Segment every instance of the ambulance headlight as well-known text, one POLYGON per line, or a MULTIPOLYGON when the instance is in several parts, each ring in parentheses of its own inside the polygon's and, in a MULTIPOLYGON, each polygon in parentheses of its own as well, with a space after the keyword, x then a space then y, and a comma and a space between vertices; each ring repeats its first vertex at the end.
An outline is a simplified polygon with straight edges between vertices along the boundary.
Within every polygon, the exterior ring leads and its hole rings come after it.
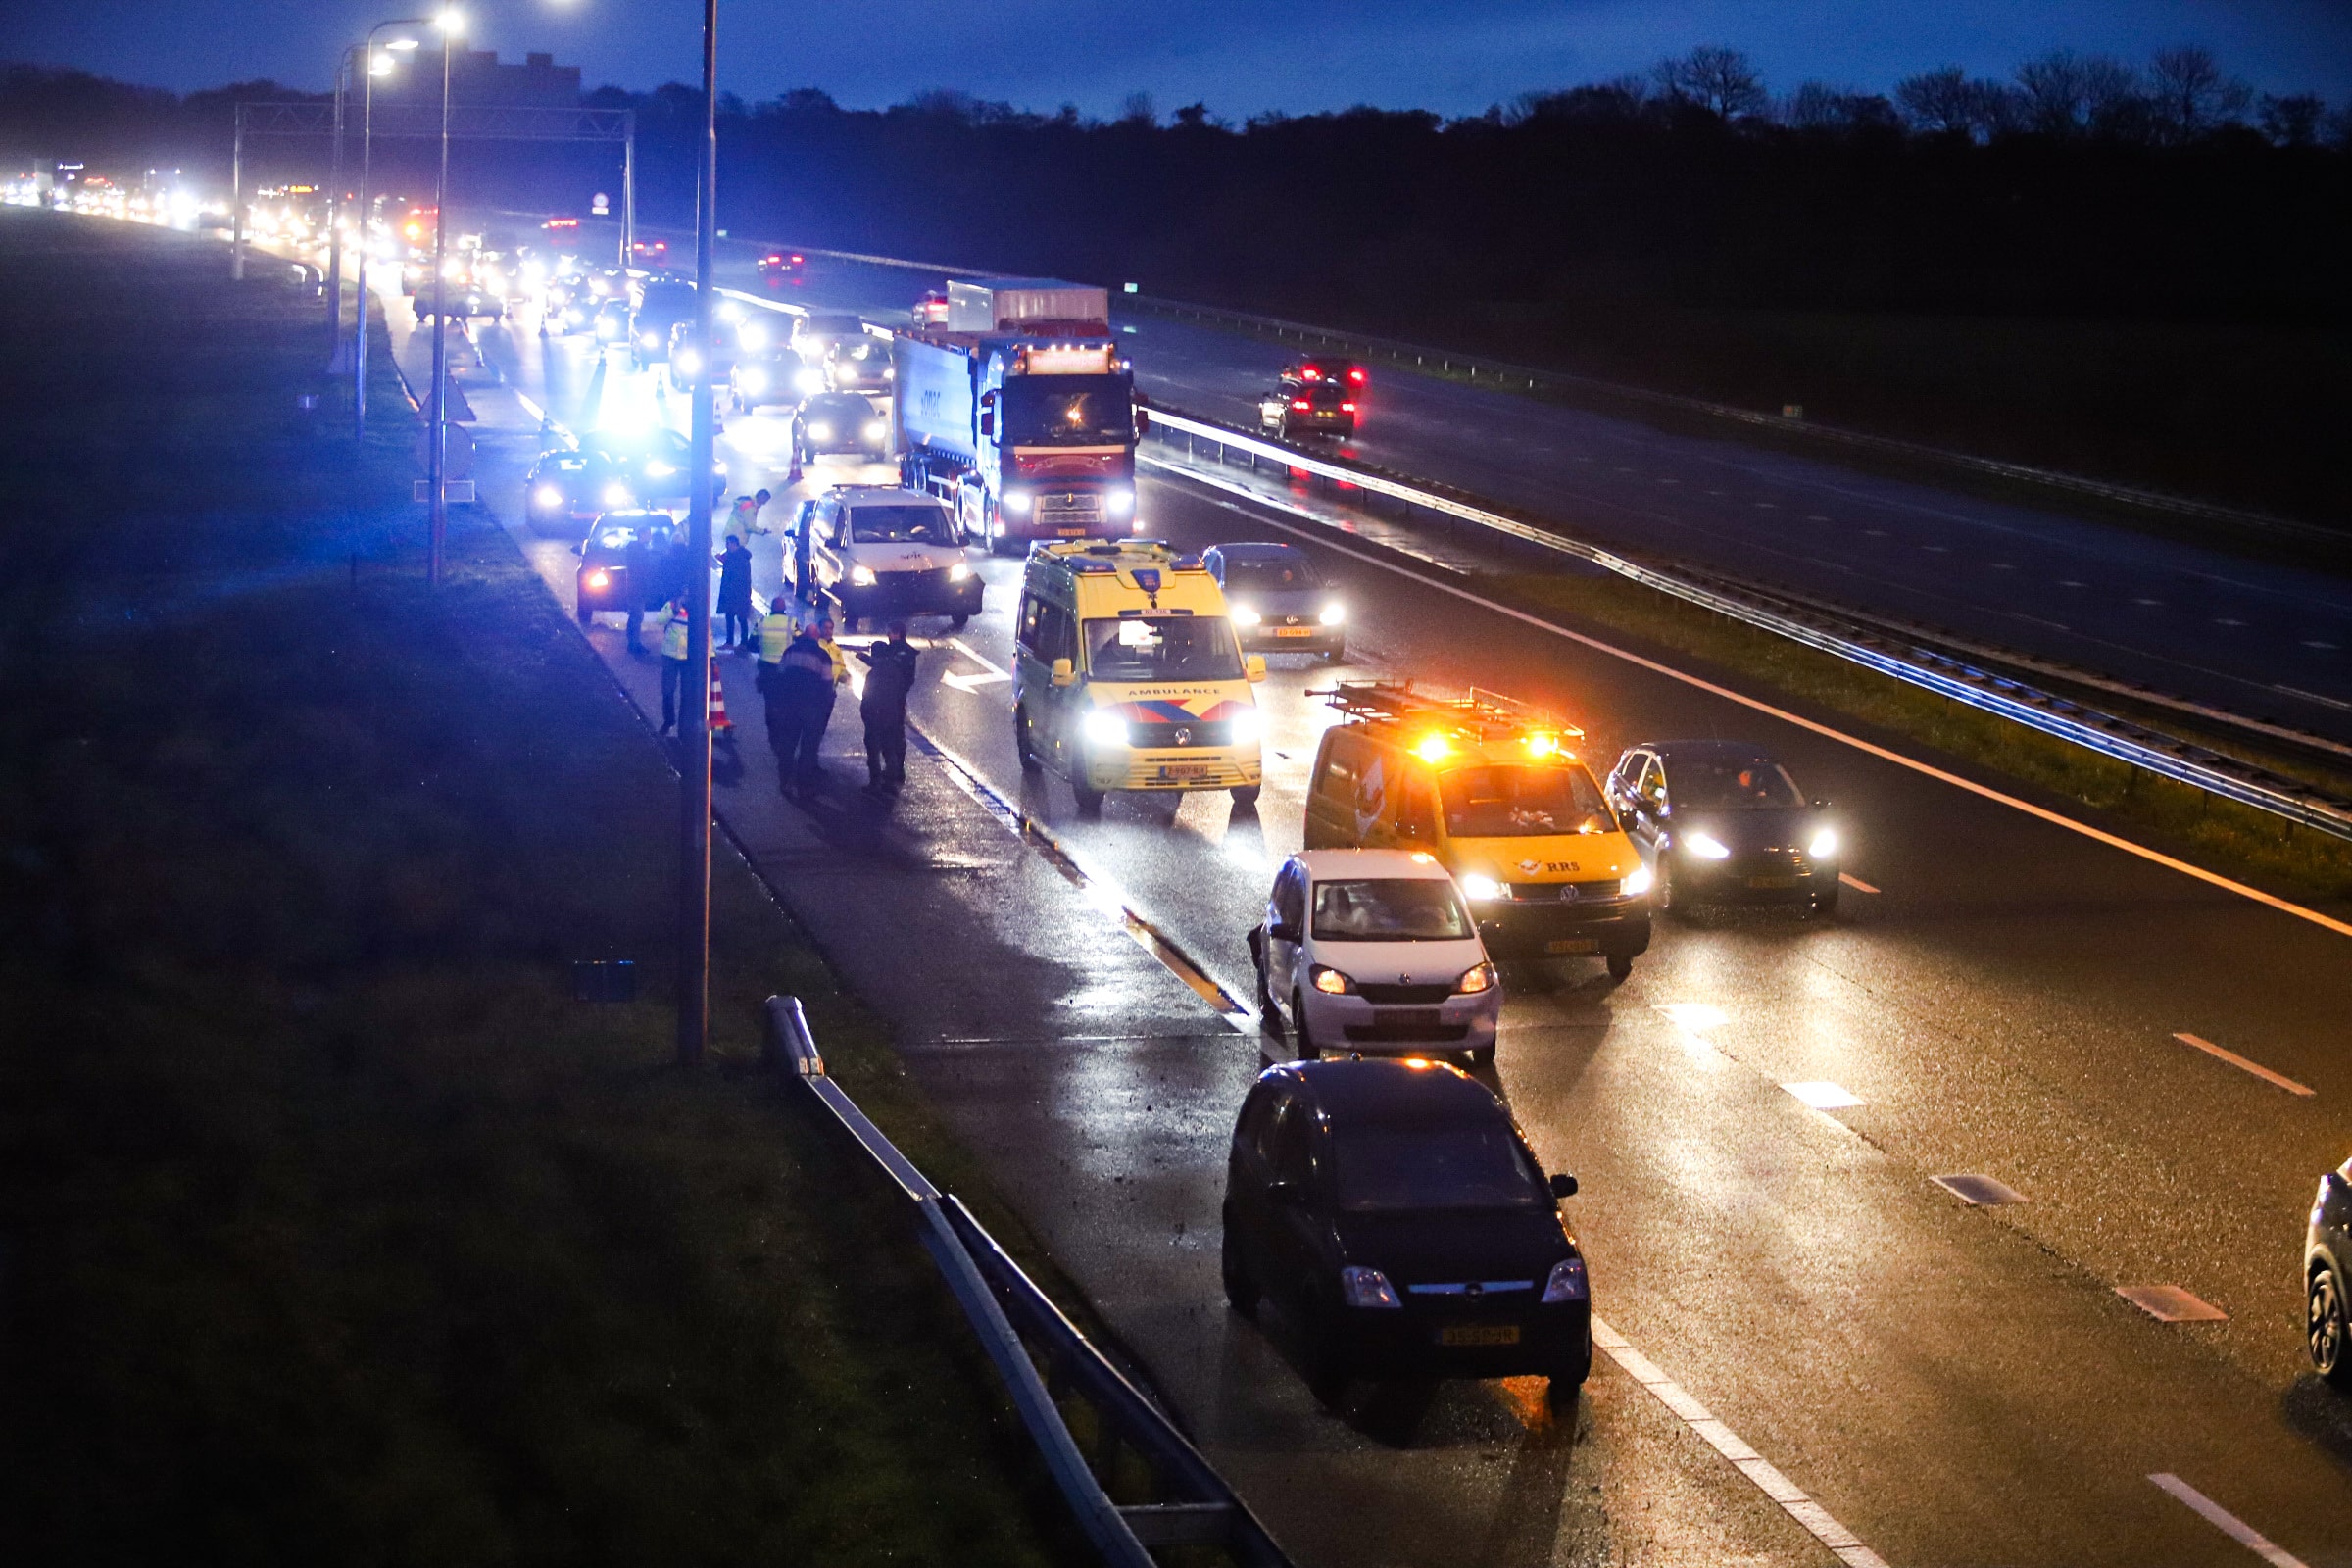
POLYGON ((1096 710, 1086 714, 1082 727, 1083 737, 1090 746, 1104 747, 1126 747, 1131 740, 1128 721, 1118 713, 1103 710, 1096 710))
POLYGON ((1712 836, 1702 831, 1692 831, 1684 835, 1681 842, 1683 848, 1703 859, 1718 860, 1727 858, 1731 853, 1728 847, 1712 836))
POLYGON ((1256 744, 1260 739, 1262 732, 1262 720, 1260 710, 1252 707, 1236 713, 1229 721, 1229 733, 1231 744, 1245 746, 1256 744))

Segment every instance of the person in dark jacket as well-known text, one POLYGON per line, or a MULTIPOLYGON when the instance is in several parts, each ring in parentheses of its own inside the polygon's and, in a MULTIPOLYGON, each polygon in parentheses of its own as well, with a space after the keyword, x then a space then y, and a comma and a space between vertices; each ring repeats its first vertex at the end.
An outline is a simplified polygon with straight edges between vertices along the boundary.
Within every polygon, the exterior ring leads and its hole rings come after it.
POLYGON ((810 629, 805 629, 793 640, 778 662, 760 664, 756 681, 763 700, 770 746, 777 760, 780 790, 788 796, 806 796, 819 779, 816 757, 833 699, 830 660, 810 629))
POLYGON ((722 621, 722 648, 737 651, 750 642, 752 622, 752 554, 741 537, 730 536, 718 560, 720 578, 717 599, 717 609, 722 621))
POLYGON ((623 553, 623 580, 629 596, 626 617, 626 648, 631 653, 645 653, 641 632, 644 612, 663 609, 667 598, 662 593, 654 555, 644 530, 632 529, 623 553))
POLYGON ((897 790, 905 784, 906 708, 917 674, 918 655, 908 642, 906 622, 893 621, 889 627, 887 643, 859 650, 858 657, 869 666, 860 703, 869 778, 869 791, 897 790))

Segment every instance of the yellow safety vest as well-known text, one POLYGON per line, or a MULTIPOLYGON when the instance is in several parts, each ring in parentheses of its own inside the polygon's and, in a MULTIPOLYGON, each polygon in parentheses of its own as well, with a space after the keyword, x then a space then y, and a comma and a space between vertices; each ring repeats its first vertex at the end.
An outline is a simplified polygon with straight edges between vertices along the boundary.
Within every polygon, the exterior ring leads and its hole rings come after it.
POLYGON ((681 612, 673 615, 664 628, 662 651, 663 657, 683 661, 689 657, 689 622, 686 615, 681 612))
POLYGON ((760 662, 769 663, 777 663, 799 630, 790 615, 781 610, 774 610, 762 619, 760 632, 760 662))
POLYGON ((848 683, 848 672, 845 657, 835 642, 827 639, 819 639, 820 645, 831 659, 834 684, 839 685, 848 683))

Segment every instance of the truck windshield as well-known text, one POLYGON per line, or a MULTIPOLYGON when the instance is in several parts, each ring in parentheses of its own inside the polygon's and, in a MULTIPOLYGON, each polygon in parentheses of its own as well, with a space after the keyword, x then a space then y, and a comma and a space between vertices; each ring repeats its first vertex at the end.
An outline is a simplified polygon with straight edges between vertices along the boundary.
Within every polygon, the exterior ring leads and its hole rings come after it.
POLYGON ((915 542, 929 544, 949 544, 947 517, 943 508, 935 506, 857 507, 852 514, 851 527, 853 542, 915 542))
POLYGON ((1131 444, 1135 434, 1130 380, 1119 375, 1030 375, 1008 378, 1003 387, 1004 444, 1015 446, 1095 446, 1131 444))
POLYGON ((1084 621, 1088 672, 1093 679, 1118 681, 1205 680, 1239 679, 1244 673, 1237 643, 1229 621, 1223 616, 1152 615, 1084 621))
POLYGON ((1505 764, 1456 768, 1439 776, 1448 837, 1459 838, 1538 836, 1610 832, 1616 825, 1598 792, 1581 767, 1505 764))

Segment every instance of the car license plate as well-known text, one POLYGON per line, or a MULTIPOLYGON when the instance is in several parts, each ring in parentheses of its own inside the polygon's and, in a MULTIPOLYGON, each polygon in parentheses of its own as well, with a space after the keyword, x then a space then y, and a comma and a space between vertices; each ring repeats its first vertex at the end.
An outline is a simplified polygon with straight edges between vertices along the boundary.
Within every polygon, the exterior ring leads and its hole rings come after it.
POLYGON ((1747 886, 1751 889, 1763 890, 1768 889, 1789 889, 1798 886, 1798 878, 1792 875, 1755 876, 1747 879, 1747 886))
POLYGON ((1313 635, 1315 629, 1311 627, 1277 627, 1274 634, 1279 637, 1307 637, 1313 635))
POLYGON ((1596 950, 1596 939, 1586 938, 1582 939, 1561 939, 1548 942, 1545 950, 1548 954, 1557 955, 1588 954, 1596 950))
POLYGON ((1373 1016, 1375 1030, 1397 1034, 1432 1033, 1442 1026, 1442 1013, 1437 1009, 1398 1009, 1375 1008, 1373 1016))
POLYGON ((1520 1340, 1520 1328, 1516 1325, 1451 1325, 1439 1330, 1439 1344, 1449 1347, 1473 1347, 1517 1345, 1520 1340))

